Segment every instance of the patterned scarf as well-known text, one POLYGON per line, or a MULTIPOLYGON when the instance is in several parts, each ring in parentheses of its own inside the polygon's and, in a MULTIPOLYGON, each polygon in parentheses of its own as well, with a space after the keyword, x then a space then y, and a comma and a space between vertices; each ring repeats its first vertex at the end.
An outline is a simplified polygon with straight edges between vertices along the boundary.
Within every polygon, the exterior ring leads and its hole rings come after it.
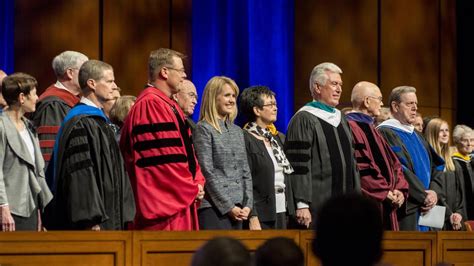
POLYGON ((246 124, 244 128, 246 130, 251 133, 255 134, 255 135, 263 137, 270 141, 271 147, 276 160, 279 166, 283 167, 283 172, 286 174, 290 174, 294 172, 294 171, 291 165, 287 159, 285 154, 282 148, 273 136, 269 129, 265 128, 264 129, 259 126, 254 122, 249 122, 251 123, 246 124))

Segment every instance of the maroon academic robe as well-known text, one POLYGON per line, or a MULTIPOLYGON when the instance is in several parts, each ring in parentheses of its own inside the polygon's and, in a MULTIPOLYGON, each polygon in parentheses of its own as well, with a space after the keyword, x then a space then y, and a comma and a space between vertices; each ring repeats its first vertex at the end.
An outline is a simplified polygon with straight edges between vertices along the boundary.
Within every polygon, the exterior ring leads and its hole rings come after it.
POLYGON ((370 116, 360 113, 349 113, 346 117, 349 122, 349 125, 352 131, 355 151, 355 155, 357 162, 357 167, 360 173, 362 193, 378 201, 383 214, 384 224, 385 229, 397 231, 399 230, 397 215, 397 209, 393 207, 388 202, 384 202, 389 191, 396 189, 402 192, 406 201, 408 193, 408 184, 404 177, 401 164, 390 147, 374 127, 373 120, 370 116))
POLYGON ((45 170, 51 158, 51 154, 54 146, 56 136, 63 120, 71 108, 79 102, 79 97, 64 89, 59 88, 54 85, 50 85, 41 95, 36 106, 36 111, 30 117, 37 130, 40 146, 45 162, 45 170))
POLYGON ((205 181, 195 156, 189 128, 185 122, 184 114, 178 105, 157 88, 149 87, 142 92, 131 109, 122 129, 120 144, 135 195, 135 200, 137 207, 137 212, 132 229, 167 230, 198 230, 197 208, 195 199, 198 193, 198 184, 204 185, 205 181))

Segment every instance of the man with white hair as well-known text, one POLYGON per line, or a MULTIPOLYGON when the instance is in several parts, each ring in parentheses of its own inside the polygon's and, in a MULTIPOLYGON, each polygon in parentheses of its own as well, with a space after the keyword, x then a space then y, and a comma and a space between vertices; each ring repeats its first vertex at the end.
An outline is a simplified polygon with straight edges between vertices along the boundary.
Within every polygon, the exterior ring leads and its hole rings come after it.
POLYGON ((397 216, 397 210, 401 207, 404 202, 408 192, 408 184, 404 177, 401 164, 394 153, 391 148, 377 131, 374 126, 374 117, 380 115, 381 108, 383 105, 383 98, 380 90, 375 84, 365 81, 361 81, 355 85, 352 91, 351 98, 353 111, 346 116, 352 131, 356 159, 361 181, 361 189, 363 194, 375 200, 378 204, 379 208, 382 212, 383 224, 385 230, 399 231, 399 226, 397 216))
POLYGON ((396 154, 403 167, 405 178, 409 184, 408 198, 405 204, 400 209, 398 215, 400 230, 421 231, 429 231, 428 227, 418 225, 418 219, 421 214, 428 211, 434 207, 438 200, 436 192, 429 189, 431 180, 439 177, 440 172, 436 169, 439 163, 438 158, 434 151, 422 136, 414 129, 413 122, 415 121, 418 103, 415 88, 408 86, 400 86, 393 89, 389 97, 389 101, 391 112, 393 118, 382 122, 377 128, 396 154))
POLYGON ((189 80, 185 79, 179 86, 179 91, 171 96, 178 104, 184 113, 186 117, 186 121, 193 132, 196 125, 191 116, 193 115, 195 107, 197 104, 198 96, 196 88, 194 84, 189 80))
POLYGON ((360 181, 355 162, 351 131, 346 120, 337 108, 342 91, 341 69, 333 63, 322 63, 313 68, 310 78, 310 90, 313 100, 301 108, 293 117, 289 123, 285 146, 285 152, 294 170, 289 179, 291 183, 294 200, 296 204, 296 219, 299 224, 309 227, 312 221, 312 214, 310 210, 316 211, 324 201, 334 195, 360 191, 360 181))
POLYGON ((81 53, 73 51, 65 51, 55 57, 52 62, 52 67, 57 78, 56 83, 47 88, 40 96, 37 104, 35 113, 30 117, 37 129, 38 135, 40 142, 40 146, 45 162, 45 170, 51 158, 51 154, 54 146, 56 136, 64 118, 71 108, 79 102, 81 90, 78 79, 79 70, 83 63, 87 61, 88 57, 81 53))

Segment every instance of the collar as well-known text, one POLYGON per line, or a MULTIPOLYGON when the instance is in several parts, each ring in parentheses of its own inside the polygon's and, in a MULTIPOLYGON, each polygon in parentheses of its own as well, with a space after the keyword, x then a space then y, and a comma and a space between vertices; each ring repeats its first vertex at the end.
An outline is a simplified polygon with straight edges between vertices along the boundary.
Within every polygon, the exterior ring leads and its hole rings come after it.
POLYGON ((67 89, 59 80, 57 81, 56 82, 54 86, 60 89, 63 89, 69 91, 69 89, 67 89))
POLYGON ((81 98, 80 102, 89 106, 94 107, 100 109, 98 106, 89 99, 84 97, 81 97, 81 98))
POLYGON ((374 122, 374 121, 373 117, 370 116, 361 112, 352 112, 346 115, 347 120, 352 121, 360 122, 369 124, 373 124, 374 122))
POLYGON ((336 108, 323 103, 318 101, 313 100, 313 101, 306 104, 305 106, 310 106, 326 111, 326 112, 335 113, 336 108))
POLYGON ((470 155, 463 155, 460 153, 459 152, 455 152, 452 156, 463 160, 467 162, 469 162, 471 159, 470 155))
POLYGON ((334 112, 327 111, 314 106, 313 107, 313 104, 308 105, 308 104, 298 110, 298 112, 303 111, 304 111, 308 112, 317 117, 325 121, 335 127, 339 126, 339 125, 341 121, 341 114, 340 110, 334 108, 334 112))
POLYGON ((401 124, 399 120, 392 118, 381 123, 377 128, 382 127, 390 127, 396 129, 412 134, 414 131, 414 126, 412 125, 407 125, 401 124))

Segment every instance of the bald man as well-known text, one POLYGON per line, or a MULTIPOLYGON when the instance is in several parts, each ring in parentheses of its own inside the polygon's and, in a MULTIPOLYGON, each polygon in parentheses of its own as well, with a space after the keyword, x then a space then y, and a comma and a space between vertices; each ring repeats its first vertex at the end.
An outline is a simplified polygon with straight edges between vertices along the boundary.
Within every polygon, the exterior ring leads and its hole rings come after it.
POLYGON ((5 101, 1 92, 2 84, 3 80, 7 75, 4 71, 0 69, 0 112, 2 112, 2 111, 7 105, 6 101, 5 101))
POLYGON ((193 132, 195 127, 195 123, 191 117, 193 115, 195 107, 197 104, 198 96, 196 88, 194 84, 189 80, 184 80, 179 86, 179 91, 171 96, 178 104, 186 116, 186 121, 190 127, 193 132))
POLYGON ((389 230, 398 231, 399 227, 397 215, 397 211, 403 204, 408 192, 408 184, 404 177, 401 165, 391 148, 377 131, 374 126, 374 117, 380 115, 381 108, 383 105, 383 99, 379 88, 373 83, 363 81, 356 84, 352 91, 351 100, 353 107, 353 111, 346 115, 347 120, 352 131, 357 167, 360 173, 362 193, 377 201, 383 213, 384 230, 389 230))

